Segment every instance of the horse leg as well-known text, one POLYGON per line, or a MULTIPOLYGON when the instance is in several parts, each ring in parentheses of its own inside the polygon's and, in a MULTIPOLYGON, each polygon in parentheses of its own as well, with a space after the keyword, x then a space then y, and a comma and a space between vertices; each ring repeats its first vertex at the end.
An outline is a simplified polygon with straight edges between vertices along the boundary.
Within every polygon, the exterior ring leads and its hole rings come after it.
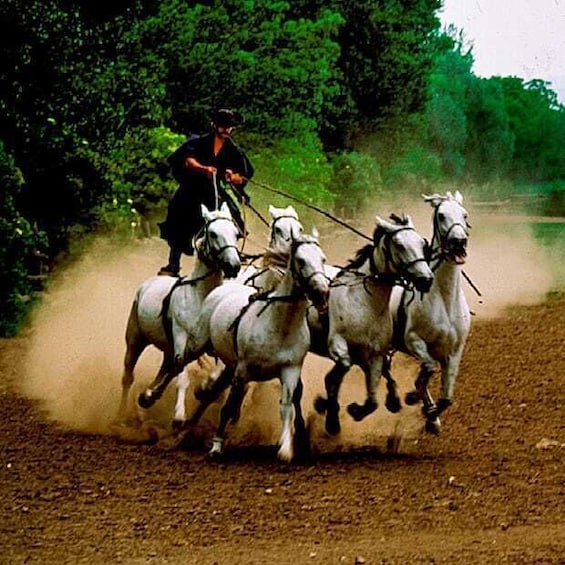
POLYGON ((320 414, 326 413, 325 427, 328 434, 333 435, 337 435, 341 430, 339 415, 340 406, 338 400, 339 391, 344 377, 351 367, 351 360, 348 350, 346 341, 342 338, 338 336, 334 336, 331 341, 328 348, 331 359, 335 362, 334 366, 328 373, 325 378, 326 399, 321 396, 317 396, 314 403, 315 410, 320 414))
POLYGON ((295 434, 294 445, 294 449, 297 454, 302 457, 307 457, 310 453, 309 437, 301 406, 301 402, 303 394, 303 383, 301 377, 298 381, 293 397, 293 402, 295 414, 294 423, 295 434))
POLYGON ((218 360, 212 370, 208 375, 196 388, 194 392, 195 399, 204 401, 214 388, 216 382, 220 377, 224 371, 226 367, 222 361, 218 360))
POLYGON ((442 387, 442 395, 437 404, 437 413, 438 415, 445 411, 452 403, 453 392, 458 374, 460 362, 462 357, 463 347, 461 347, 457 353, 449 357, 441 363, 442 387))
POLYGON ((213 458, 220 456, 223 452, 223 445, 225 438, 225 434, 228 423, 233 420, 239 418, 240 411, 243 400, 247 391, 248 385, 244 379, 239 378, 235 378, 233 382, 227 399, 221 410, 220 417, 220 421, 214 437, 212 441, 212 447, 208 455, 213 458))
POLYGON ((287 463, 292 461, 294 454, 293 441, 294 443, 293 414, 299 419, 299 424, 302 430, 306 430, 300 407, 298 413, 295 411, 297 399, 299 404, 301 394, 296 394, 300 380, 300 367, 286 367, 281 372, 281 382, 282 386, 281 390, 280 411, 280 415, 282 423, 282 431, 279 443, 280 447, 277 456, 279 460, 287 463))
POLYGON ((209 406, 211 404, 216 401, 232 382, 234 374, 233 368, 228 367, 221 363, 223 370, 213 382, 211 387, 207 390, 205 395, 196 397, 200 401, 194 413, 188 421, 189 425, 194 425, 198 423, 200 419, 209 406))
POLYGON ((387 389, 387 394, 385 402, 386 408, 392 413, 398 413, 401 409, 401 403, 397 384, 391 372, 392 354, 386 355, 383 360, 383 369, 382 373, 386 381, 387 389))
POLYGON ((190 381, 187 368, 186 366, 177 376, 177 396, 173 421, 172 424, 173 430, 181 430, 186 421, 186 407, 185 403, 186 399, 186 392, 190 384, 190 381))
POLYGON ((176 375, 182 371, 183 367, 181 367, 175 371, 175 364, 170 354, 165 354, 162 364, 155 379, 147 389, 138 396, 138 403, 141 408, 148 409, 159 399, 170 382, 176 375))
POLYGON ((122 378, 122 392, 118 415, 118 421, 126 419, 128 410, 127 410, 129 391, 134 381, 134 368, 140 356, 149 343, 138 334, 134 336, 128 331, 126 338, 127 343, 124 361, 124 368, 122 378))
POLYGON ((347 409, 349 413, 355 421, 361 421, 376 410, 378 406, 377 399, 377 386, 382 372, 383 364, 383 357, 379 355, 374 358, 372 362, 363 362, 361 366, 364 372, 366 385, 367 397, 364 404, 353 403, 349 405, 347 409))

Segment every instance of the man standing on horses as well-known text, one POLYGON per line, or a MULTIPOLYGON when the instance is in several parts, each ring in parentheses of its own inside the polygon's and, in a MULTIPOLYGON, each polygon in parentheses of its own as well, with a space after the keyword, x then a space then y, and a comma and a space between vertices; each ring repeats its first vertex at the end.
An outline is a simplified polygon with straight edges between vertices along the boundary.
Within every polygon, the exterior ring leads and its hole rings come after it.
POLYGON ((244 234, 245 228, 241 214, 236 204, 220 183, 226 182, 231 185, 238 200, 244 203, 249 202, 249 197, 244 190, 248 180, 253 176, 254 168, 242 149, 236 145, 231 136, 235 128, 243 124, 244 119, 241 113, 230 109, 223 108, 212 111, 211 118, 212 131, 201 136, 192 136, 178 148, 171 158, 173 175, 180 185, 169 204, 166 220, 160 224, 162 238, 168 241, 170 249, 168 264, 160 269, 159 274, 179 277, 181 254, 194 255, 193 239, 202 227, 201 204, 206 205, 211 210, 219 208, 222 203, 226 202, 234 219, 244 234))

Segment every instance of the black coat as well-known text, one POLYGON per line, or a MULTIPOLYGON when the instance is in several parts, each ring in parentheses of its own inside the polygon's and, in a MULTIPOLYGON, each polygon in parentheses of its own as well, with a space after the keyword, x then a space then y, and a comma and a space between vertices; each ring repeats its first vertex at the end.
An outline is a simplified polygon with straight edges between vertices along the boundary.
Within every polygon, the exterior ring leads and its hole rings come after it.
MULTIPOLYGON (((161 237, 167 240, 171 246, 179 248, 188 253, 192 253, 192 240, 203 225, 201 210, 201 203, 211 210, 218 209, 223 202, 227 202, 234 217, 243 232, 244 226, 237 206, 220 185, 220 179, 224 179, 226 170, 230 169, 248 179, 252 177, 254 172, 253 166, 241 148, 239 148, 231 138, 226 139, 218 155, 214 155, 214 132, 202 136, 189 138, 171 157, 171 164, 174 175, 180 186, 170 201, 166 220, 161 225, 161 237), (183 165, 188 157, 193 157, 202 165, 215 167, 217 171, 217 187, 215 187, 211 178, 206 174, 188 169, 183 165)), ((243 190, 247 182, 237 187, 241 194, 246 196, 243 190)))

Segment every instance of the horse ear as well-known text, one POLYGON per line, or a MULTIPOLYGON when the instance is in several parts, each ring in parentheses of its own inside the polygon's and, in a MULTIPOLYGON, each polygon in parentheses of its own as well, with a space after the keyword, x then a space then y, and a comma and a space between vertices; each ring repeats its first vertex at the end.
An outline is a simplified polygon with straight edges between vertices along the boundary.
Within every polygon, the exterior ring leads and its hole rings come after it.
POLYGON ((440 205, 442 203, 441 202, 446 198, 442 196, 436 193, 437 194, 430 195, 422 194, 422 196, 426 202, 429 202, 434 208, 440 205))
POLYGON ((376 228, 382 228, 388 231, 390 231, 397 228, 390 222, 384 219, 379 216, 376 216, 375 219, 376 224, 376 228))
POLYGON ((407 214, 404 216, 406 221, 406 225, 411 228, 415 228, 415 226, 410 215, 407 214))
POLYGON ((270 215, 272 219, 275 219, 275 215, 278 210, 278 209, 274 207, 274 206, 270 204, 268 210, 270 215))
POLYGON ((459 190, 456 190, 454 198, 458 204, 462 205, 463 201, 463 196, 460 192, 459 190))
POLYGON ((220 209, 221 213, 230 217, 231 217, 231 213, 228 204, 225 202, 223 202, 220 209))
POLYGON ((296 211, 292 205, 288 205, 286 209, 286 213, 290 216, 295 217, 293 218, 298 219, 298 215, 296 211))
POLYGON ((203 204, 201 204, 201 210, 203 218, 205 221, 205 222, 209 221, 210 217, 210 213, 207 207, 203 204))

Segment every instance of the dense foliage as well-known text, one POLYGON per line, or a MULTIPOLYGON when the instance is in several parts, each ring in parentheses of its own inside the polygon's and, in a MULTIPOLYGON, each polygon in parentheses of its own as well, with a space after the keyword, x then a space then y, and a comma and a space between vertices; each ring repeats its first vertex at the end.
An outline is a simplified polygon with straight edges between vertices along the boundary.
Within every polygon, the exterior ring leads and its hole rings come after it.
POLYGON ((440 31, 437 13, 442 0, 374 0, 362 3, 345 0, 115 0, 112 4, 67 0, 4 0, 0 5, 0 120, 2 204, 0 211, 2 286, 0 299, 10 328, 0 328, 0 333, 12 332, 26 312, 31 254, 44 246, 52 260, 68 252, 70 243, 101 230, 126 232, 162 214, 175 185, 168 172, 167 157, 187 134, 207 129, 210 108, 217 105, 235 106, 246 115, 246 124, 237 138, 253 158, 259 180, 347 216, 378 192, 423 186, 449 180, 488 183, 509 179, 551 190, 553 201, 562 204, 565 173, 565 111, 544 81, 525 82, 516 77, 477 78, 472 72, 473 56, 456 30, 440 31))

